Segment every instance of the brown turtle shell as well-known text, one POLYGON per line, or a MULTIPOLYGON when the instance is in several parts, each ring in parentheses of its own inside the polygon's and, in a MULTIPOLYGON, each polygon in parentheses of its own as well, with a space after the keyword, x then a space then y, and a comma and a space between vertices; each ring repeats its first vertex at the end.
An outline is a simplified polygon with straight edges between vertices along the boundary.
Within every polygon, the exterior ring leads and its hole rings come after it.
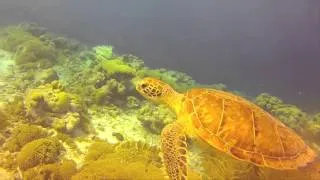
POLYGON ((277 119, 256 105, 241 97, 222 91, 207 89, 193 89, 185 93, 185 99, 182 105, 182 117, 190 119, 194 128, 194 133, 200 137, 209 144, 214 147, 229 154, 238 159, 250 162, 259 166, 263 166, 278 169, 295 169, 301 166, 305 166, 307 163, 312 161, 316 156, 314 152, 294 131, 287 127, 277 119))

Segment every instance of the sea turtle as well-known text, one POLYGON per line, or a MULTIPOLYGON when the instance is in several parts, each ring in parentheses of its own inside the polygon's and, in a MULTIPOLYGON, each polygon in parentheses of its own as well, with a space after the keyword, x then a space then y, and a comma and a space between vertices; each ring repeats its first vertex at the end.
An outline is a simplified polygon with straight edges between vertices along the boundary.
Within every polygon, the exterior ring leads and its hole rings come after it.
POLYGON ((267 167, 277 169, 296 169, 301 166, 304 166, 315 159, 316 155, 314 151, 292 130, 287 127, 276 118, 253 103, 239 96, 219 90, 203 88, 194 88, 187 91, 183 94, 177 92, 169 85, 155 78, 147 77, 137 83, 136 88, 139 93, 153 102, 164 103, 174 110, 177 116, 177 120, 167 126, 162 130, 161 137, 161 145, 164 163, 167 172, 170 179, 179 180, 187 178, 187 149, 186 136, 191 137, 199 137, 211 146, 232 156, 237 159, 249 162, 259 166, 267 167))

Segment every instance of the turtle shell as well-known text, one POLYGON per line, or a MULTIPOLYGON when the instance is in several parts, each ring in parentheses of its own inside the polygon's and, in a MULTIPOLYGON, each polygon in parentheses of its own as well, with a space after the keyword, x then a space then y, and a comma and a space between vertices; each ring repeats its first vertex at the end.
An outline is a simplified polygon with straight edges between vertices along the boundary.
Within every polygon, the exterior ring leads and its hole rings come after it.
POLYGON ((229 154, 238 159, 250 162, 260 166, 268 167, 278 169, 295 169, 301 166, 305 166, 307 163, 312 161, 316 156, 313 150, 292 130, 286 126, 273 116, 256 105, 241 97, 222 91, 207 89, 193 89, 185 93, 185 100, 182 106, 183 117, 187 117, 191 120, 194 132, 198 136, 212 146, 220 150, 229 154))

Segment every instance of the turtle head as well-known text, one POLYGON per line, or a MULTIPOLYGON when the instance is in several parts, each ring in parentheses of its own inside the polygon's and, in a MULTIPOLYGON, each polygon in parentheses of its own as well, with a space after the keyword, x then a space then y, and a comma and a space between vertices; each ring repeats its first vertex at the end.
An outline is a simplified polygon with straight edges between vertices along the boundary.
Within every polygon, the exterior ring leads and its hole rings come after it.
POLYGON ((166 104, 177 113, 180 111, 181 105, 182 102, 184 98, 183 97, 184 95, 177 92, 168 84, 158 79, 150 77, 146 77, 136 84, 136 89, 141 95, 150 100, 157 103, 164 103, 166 104))
POLYGON ((175 92, 172 87, 168 84, 163 82, 160 80, 155 78, 147 77, 138 82, 136 86, 136 90, 143 96, 148 99, 154 102, 160 103, 164 102, 175 92))

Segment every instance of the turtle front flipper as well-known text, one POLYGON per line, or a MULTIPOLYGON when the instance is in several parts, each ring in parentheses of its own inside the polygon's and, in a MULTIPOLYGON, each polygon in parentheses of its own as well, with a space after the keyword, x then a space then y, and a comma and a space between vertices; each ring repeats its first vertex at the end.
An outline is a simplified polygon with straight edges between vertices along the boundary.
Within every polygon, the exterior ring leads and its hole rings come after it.
POLYGON ((166 126, 163 130, 161 134, 161 146, 163 155, 163 159, 167 174, 171 180, 186 180, 187 178, 187 148, 186 137, 180 124, 175 122, 166 126))

